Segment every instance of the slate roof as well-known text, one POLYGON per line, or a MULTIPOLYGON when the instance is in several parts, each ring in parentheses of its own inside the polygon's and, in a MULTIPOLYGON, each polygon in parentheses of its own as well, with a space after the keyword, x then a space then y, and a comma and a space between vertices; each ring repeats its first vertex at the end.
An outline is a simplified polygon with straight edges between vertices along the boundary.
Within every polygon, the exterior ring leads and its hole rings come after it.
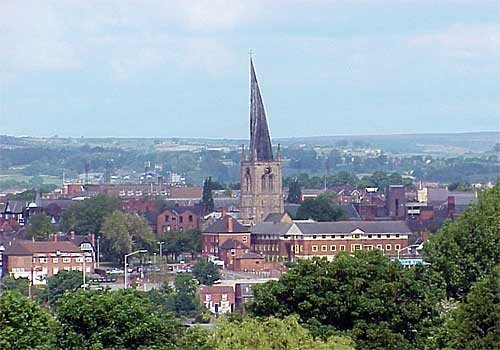
POLYGON ((34 253, 53 253, 59 251, 59 252, 70 253, 81 252, 80 248, 73 243, 68 241, 58 241, 38 242, 25 241, 21 242, 17 242, 6 248, 4 255, 31 255, 34 253))
POLYGON ((388 233, 392 232, 397 233, 412 233, 405 221, 339 221, 337 222, 319 222, 297 223, 297 225, 304 234, 318 234, 341 233, 349 233, 359 228, 361 230, 368 233, 388 233))
POLYGON ((264 220, 264 222, 272 222, 276 223, 281 222, 284 220, 290 220, 288 215, 285 213, 269 213, 264 220))
POLYGON ((273 161, 273 156, 271 143, 265 110, 252 59, 250 59, 251 72, 250 113, 250 161, 273 161))
POLYGON ((202 285, 200 286, 199 287, 199 291, 200 293, 209 294, 218 293, 229 294, 234 293, 234 290, 232 286, 217 285, 205 286, 207 285, 202 285))
POLYGON ((9 212, 10 213, 22 213, 27 206, 28 206, 28 202, 24 200, 8 200, 5 204, 3 211, 5 213, 9 212))
POLYGON ((245 253, 235 258, 238 259, 263 259, 265 258, 261 255, 253 252, 248 252, 250 253, 245 253))
POLYGON ((251 228, 251 233, 259 235, 260 234, 267 234, 265 235, 272 234, 286 234, 292 225, 293 224, 287 223, 280 223, 266 222, 262 222, 255 225, 251 228))
POLYGON ((203 232, 210 233, 245 233, 250 232, 249 228, 242 225, 235 219, 230 216, 231 215, 226 215, 225 217, 216 221, 207 227, 203 232), (233 228, 231 232, 228 229, 228 220, 232 220, 232 224, 233 228))
POLYGON ((193 206, 172 206, 164 207, 161 213, 168 211, 174 212, 178 215, 182 214, 186 211, 190 211, 196 215, 201 216, 202 214, 203 207, 200 205, 195 205, 193 206))
POLYGON ((239 241, 232 239, 228 239, 230 240, 226 240, 221 246, 220 244, 220 249, 228 250, 231 249, 239 249, 237 248, 244 249, 249 249, 249 247, 245 244, 239 241))

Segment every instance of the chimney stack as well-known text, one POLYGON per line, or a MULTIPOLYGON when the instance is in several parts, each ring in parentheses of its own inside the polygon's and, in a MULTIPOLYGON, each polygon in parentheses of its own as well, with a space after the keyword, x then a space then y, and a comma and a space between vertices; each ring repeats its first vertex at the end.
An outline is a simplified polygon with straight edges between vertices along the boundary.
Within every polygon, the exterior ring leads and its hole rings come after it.
POLYGON ((233 220, 232 216, 228 215, 227 218, 227 224, 228 232, 233 232, 233 220))
POLYGON ((451 217, 452 217, 455 212, 455 197, 453 196, 448 196, 447 206, 448 212, 448 216, 451 217))
POLYGON ((75 238, 75 233, 76 232, 72 231, 70 233, 70 239, 74 240, 75 238))

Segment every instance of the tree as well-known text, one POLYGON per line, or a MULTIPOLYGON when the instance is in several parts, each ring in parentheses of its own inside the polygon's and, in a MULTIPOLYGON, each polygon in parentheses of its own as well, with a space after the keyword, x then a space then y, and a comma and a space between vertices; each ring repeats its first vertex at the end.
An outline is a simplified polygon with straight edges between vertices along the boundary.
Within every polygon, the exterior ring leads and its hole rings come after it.
POLYGON ((191 274, 185 273, 178 273, 174 282, 175 293, 174 304, 174 308, 177 315, 188 316, 192 316, 199 310, 200 306, 199 301, 196 294, 196 280, 192 278, 191 274))
POLYGON ((33 302, 15 291, 6 291, 0 298, 0 349, 5 350, 31 349, 46 350, 50 350, 55 348, 55 333, 58 325, 51 315, 46 312, 33 302))
POLYGON ((315 339, 308 330, 299 324, 297 317, 289 316, 282 319, 272 317, 268 318, 258 318, 246 317, 238 321, 230 321, 225 319, 216 323, 215 328, 208 330, 194 329, 188 330, 181 341, 181 348, 188 350, 233 350, 231 349, 252 350, 284 349, 291 350, 354 350, 352 342, 349 338, 338 336, 332 336, 325 340, 315 339))
POLYGON ((492 269, 500 264, 500 183, 481 195, 476 206, 468 208, 456 221, 447 221, 436 234, 431 236, 429 240, 424 246, 424 259, 431 264, 431 268, 442 274, 446 282, 448 296, 456 298, 461 298, 465 296, 475 281, 492 271, 492 269))
POLYGON ((120 209, 118 199, 99 194, 98 196, 88 199, 82 201, 78 201, 71 205, 62 215, 62 229, 68 231, 73 230, 78 234, 97 233, 101 231, 101 227, 106 217, 110 215, 112 212, 120 209))
POLYGON ((197 229, 192 229, 184 231, 168 231, 160 235, 158 238, 166 242, 164 249, 171 258, 172 260, 176 260, 180 253, 190 253, 193 259, 201 250, 201 231, 197 229))
POLYGON ((28 278, 15 278, 8 275, 7 275, 0 280, 0 295, 2 291, 16 291, 20 293, 22 295, 27 297, 29 294, 29 285, 30 283, 28 278))
POLYGON ((287 200, 288 203, 294 203, 298 204, 302 201, 302 197, 301 188, 299 182, 296 180, 290 184, 289 189, 287 200))
POLYGON ((213 262, 205 260, 199 260, 193 269, 193 274, 200 284, 208 285, 212 285, 216 281, 220 279, 220 272, 217 266, 213 262))
POLYGON ((115 211, 105 219, 102 225, 101 230, 104 240, 102 250, 107 257, 115 261, 121 261, 124 255, 130 253, 134 249, 152 249, 154 237, 150 227, 145 220, 145 219, 136 215, 126 214, 119 211, 115 211))
POLYGON ((327 198, 323 197, 319 197, 314 199, 308 199, 303 202, 297 210, 296 219, 306 220, 309 219, 313 219, 317 221, 336 221, 341 219, 344 214, 342 208, 338 206, 333 206, 327 198))
POLYGON ((74 291, 81 287, 83 280, 83 273, 79 271, 68 271, 62 270, 48 279, 48 281, 42 297, 43 300, 48 302, 51 306, 55 306, 60 297, 67 291, 74 291))
POLYGON ((498 266, 488 274, 473 285, 465 300, 454 310, 450 314, 438 341, 441 342, 435 346, 444 349, 468 349, 472 350, 493 349, 497 348, 500 337, 500 266, 498 266))
POLYGON ((254 301, 249 307, 249 311, 256 316, 269 316, 284 317, 288 315, 297 314, 302 322, 316 335, 327 336, 336 332, 343 332, 356 340, 356 347, 362 349, 423 349, 433 331, 440 323, 437 303, 444 296, 443 283, 439 276, 423 266, 405 268, 396 262, 392 262, 377 251, 355 253, 353 256, 346 254, 339 254, 332 263, 322 259, 300 261, 277 281, 273 281, 254 287, 254 301))
POLYGON ((28 227, 25 235, 29 238, 33 238, 36 240, 47 240, 49 235, 54 232, 54 227, 49 216, 45 214, 41 213, 40 214, 36 214, 30 217, 28 227))
POLYGON ((214 211, 214 202, 212 194, 213 186, 211 177, 208 177, 204 182, 203 186, 202 201, 203 206, 204 210, 204 213, 210 213, 214 211))
POLYGON ((159 310, 155 310, 145 294, 132 290, 122 290, 114 292, 84 291, 79 291, 72 293, 67 293, 59 300, 57 310, 57 317, 61 324, 61 331, 58 337, 58 349, 138 349, 175 348, 180 329, 178 323, 174 320, 172 315, 159 310))

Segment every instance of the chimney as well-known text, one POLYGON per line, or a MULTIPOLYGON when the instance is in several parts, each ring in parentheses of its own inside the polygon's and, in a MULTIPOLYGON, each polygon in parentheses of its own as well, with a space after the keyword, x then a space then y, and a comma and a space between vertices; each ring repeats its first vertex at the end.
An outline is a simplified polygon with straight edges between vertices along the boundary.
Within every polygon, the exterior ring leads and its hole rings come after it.
POLYGON ((227 208, 223 207, 222 209, 221 207, 221 218, 224 218, 227 214, 227 208))
POLYGON ((70 233, 70 239, 73 240, 75 239, 75 233, 76 232, 72 231, 70 233))
POLYGON ((449 217, 453 216, 453 215, 455 212, 455 197, 453 196, 448 196, 447 204, 448 214, 449 217))
POLYGON ((232 216, 228 215, 227 218, 227 224, 228 232, 233 232, 233 220, 232 216))

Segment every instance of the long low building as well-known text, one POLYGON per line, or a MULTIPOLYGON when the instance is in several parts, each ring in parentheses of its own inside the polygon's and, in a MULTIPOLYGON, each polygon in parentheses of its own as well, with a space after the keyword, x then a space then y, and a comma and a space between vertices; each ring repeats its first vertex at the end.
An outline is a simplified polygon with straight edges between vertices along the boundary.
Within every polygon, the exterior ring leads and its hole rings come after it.
POLYGON ((251 228, 251 251, 261 254, 269 260, 278 260, 282 259, 293 260, 297 258, 325 257, 331 261, 338 252, 353 252, 361 250, 368 250, 379 249, 387 255, 395 255, 407 247, 411 231, 405 221, 348 221, 330 222, 294 221, 286 214, 278 215, 272 214, 263 222, 257 224, 251 228))

